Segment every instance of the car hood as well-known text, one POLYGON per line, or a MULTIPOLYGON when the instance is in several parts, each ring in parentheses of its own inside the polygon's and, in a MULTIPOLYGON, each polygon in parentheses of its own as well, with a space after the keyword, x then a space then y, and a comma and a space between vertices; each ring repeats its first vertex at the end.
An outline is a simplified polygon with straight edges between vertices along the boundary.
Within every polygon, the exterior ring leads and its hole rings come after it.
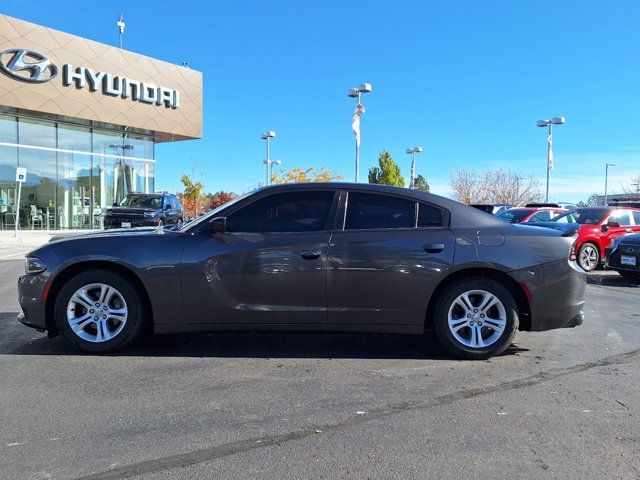
POLYGON ((160 234, 164 234, 166 230, 162 227, 141 227, 137 228, 131 228, 117 229, 101 230, 78 233, 77 232, 60 234, 52 236, 49 242, 59 242, 73 239, 98 238, 118 236, 119 237, 125 236, 129 237, 134 236, 146 236, 160 234))
POLYGON ((625 245, 640 245, 640 234, 629 234, 631 235, 626 235, 622 237, 619 243, 620 245, 624 244, 625 245))
POLYGON ((562 232, 562 236, 570 236, 577 232, 580 229, 581 225, 577 223, 569 223, 547 222, 532 222, 524 224, 529 226, 550 228, 562 232))

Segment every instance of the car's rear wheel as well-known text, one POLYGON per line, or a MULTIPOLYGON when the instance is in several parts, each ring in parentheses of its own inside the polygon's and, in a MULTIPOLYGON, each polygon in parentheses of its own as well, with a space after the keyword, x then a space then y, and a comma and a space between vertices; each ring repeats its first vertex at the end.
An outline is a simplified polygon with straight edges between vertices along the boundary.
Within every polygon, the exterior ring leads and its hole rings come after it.
POLYGON ((578 255, 578 263, 582 269, 588 272, 595 270, 599 264, 600 260, 600 254, 597 246, 592 243, 585 243, 580 247, 578 255))
POLYGON ((439 299, 434 312, 433 324, 438 339, 447 350, 459 357, 470 359, 485 359, 502 353, 510 346, 517 330, 519 321, 515 301, 509 290, 497 281, 486 278, 472 278, 457 282, 439 299))
POLYGON ((144 307, 139 292, 126 278, 114 272, 102 270, 92 270, 75 275, 64 284, 57 295, 54 307, 54 319, 59 330, 65 339, 74 346, 85 351, 104 352, 116 350, 134 341, 144 331, 144 307))

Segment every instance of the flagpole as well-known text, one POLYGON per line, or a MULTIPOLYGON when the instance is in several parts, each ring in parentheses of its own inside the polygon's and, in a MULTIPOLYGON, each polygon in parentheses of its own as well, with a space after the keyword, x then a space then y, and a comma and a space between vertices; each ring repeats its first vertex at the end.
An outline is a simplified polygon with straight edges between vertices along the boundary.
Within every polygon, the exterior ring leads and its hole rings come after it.
MULTIPOLYGON (((359 184, 359 172, 360 150, 360 145, 359 138, 354 139, 356 143, 355 170, 355 182, 359 184)), ((361 93, 359 90, 357 100, 358 105, 362 104, 361 103, 361 93)))
POLYGON ((349 89, 347 94, 349 97, 358 99, 352 122, 352 126, 355 137, 356 144, 355 173, 355 182, 359 183, 359 172, 360 150, 360 117, 364 112, 364 108, 361 103, 361 95, 364 93, 369 93, 372 89, 371 84, 363 83, 354 88, 349 89))

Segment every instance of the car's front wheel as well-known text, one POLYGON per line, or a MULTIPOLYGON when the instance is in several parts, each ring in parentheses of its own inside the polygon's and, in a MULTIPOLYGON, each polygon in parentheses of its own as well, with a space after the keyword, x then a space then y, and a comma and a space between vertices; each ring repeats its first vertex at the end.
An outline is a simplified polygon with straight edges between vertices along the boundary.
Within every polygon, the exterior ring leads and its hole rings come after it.
POLYGON ((104 352, 116 350, 134 341, 143 332, 144 322, 144 309, 140 294, 130 281, 115 272, 100 270, 93 270, 79 273, 71 278, 61 287, 54 304, 54 319, 60 332, 69 343, 82 350, 94 352, 104 352))
POLYGON ((585 243, 580 247, 578 255, 578 263, 582 269, 588 272, 595 270, 598 265, 600 261, 600 254, 597 246, 592 243, 585 243))
POLYGON ((510 346, 517 330, 519 322, 515 300, 507 288, 495 280, 486 278, 471 278, 454 283, 439 300, 434 311, 433 325, 440 343, 449 351, 459 357, 470 359, 485 359, 502 353, 510 346))

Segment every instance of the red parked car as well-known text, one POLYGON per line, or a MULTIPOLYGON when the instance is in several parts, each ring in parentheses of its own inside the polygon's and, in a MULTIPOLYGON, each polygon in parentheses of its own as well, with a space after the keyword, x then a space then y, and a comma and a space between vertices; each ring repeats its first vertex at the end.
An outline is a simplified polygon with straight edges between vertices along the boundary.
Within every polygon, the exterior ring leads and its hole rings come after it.
POLYGON ((512 224, 530 222, 547 222, 551 221, 557 216, 567 212, 569 210, 562 208, 556 204, 542 204, 532 203, 527 205, 524 207, 515 207, 499 213, 495 216, 512 224))
POLYGON ((640 233, 640 208, 628 207, 602 206, 604 207, 586 207, 573 210, 557 217, 550 222, 539 223, 535 225, 567 230, 575 229, 579 235, 573 247, 572 256, 577 259, 579 265, 586 271, 592 271, 604 261, 606 248, 613 239, 629 233, 640 233))

